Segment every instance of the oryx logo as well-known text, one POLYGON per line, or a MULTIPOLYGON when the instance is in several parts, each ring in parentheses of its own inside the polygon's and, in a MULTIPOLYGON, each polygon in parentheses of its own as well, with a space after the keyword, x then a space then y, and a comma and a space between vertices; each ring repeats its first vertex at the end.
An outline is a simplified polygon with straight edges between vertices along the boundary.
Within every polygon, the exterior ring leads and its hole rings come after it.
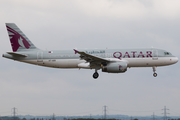
POLYGON ((7 26, 6 25, 7 28, 10 40, 13 51, 14 52, 16 52, 19 48, 20 47, 24 48, 29 49, 30 47, 31 46, 25 38, 17 32, 11 28, 7 26))

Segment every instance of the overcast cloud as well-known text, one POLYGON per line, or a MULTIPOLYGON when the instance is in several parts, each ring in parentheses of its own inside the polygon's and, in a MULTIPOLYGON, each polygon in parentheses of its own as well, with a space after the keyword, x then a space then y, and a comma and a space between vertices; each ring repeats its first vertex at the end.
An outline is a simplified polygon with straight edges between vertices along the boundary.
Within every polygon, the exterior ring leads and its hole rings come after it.
MULTIPOLYGON (((1 35, 0 54, 7 52, 12 50, 10 44, 5 26, 7 22, 15 23, 38 48, 51 50, 81 48, 135 48, 147 48, 152 47, 168 50, 174 55, 180 58, 180 34, 180 1, 178 0, 50 0, 0 0, 0 31, 1 35)), ((109 114, 142 115, 152 115, 154 111, 156 115, 163 115, 161 110, 165 106, 170 109, 169 113, 180 116, 180 86, 179 73, 180 63, 171 66, 161 67, 157 68, 158 77, 154 79, 152 68, 129 68, 126 73, 120 74, 110 74, 99 71, 100 75, 97 81, 91 77, 95 70, 71 69, 69 70, 48 68, 31 65, 10 60, 0 57, 0 115, 11 115, 11 108, 15 107, 18 108, 18 114, 47 115, 54 113, 58 115, 75 115, 102 114, 102 106, 107 105, 109 114)))

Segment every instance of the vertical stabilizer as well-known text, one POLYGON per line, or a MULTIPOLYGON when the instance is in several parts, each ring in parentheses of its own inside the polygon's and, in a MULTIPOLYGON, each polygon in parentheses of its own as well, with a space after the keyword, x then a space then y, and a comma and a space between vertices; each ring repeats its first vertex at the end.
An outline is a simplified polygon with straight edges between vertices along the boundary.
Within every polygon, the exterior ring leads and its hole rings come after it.
POLYGON ((17 24, 11 23, 6 23, 6 27, 8 32, 9 37, 13 52, 17 52, 31 50, 37 50, 39 49, 34 46, 34 45, 25 35, 16 25, 17 24))

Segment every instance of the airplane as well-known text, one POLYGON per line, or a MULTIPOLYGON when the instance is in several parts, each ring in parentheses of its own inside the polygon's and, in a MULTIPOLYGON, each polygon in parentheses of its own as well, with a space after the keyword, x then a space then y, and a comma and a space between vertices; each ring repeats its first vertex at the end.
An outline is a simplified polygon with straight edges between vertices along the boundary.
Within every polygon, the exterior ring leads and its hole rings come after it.
POLYGON ((163 66, 171 65, 176 63, 178 62, 178 58, 169 52, 165 50, 153 48, 135 49, 85 49, 79 50, 75 49, 69 50, 42 50, 36 47, 14 23, 6 23, 6 26, 13 52, 8 52, 2 55, 3 57, 17 61, 23 62, 27 63, 46 67, 61 68, 77 68, 82 69, 80 68, 89 69, 94 69, 95 71, 92 78, 96 79, 100 76, 99 75, 97 71, 101 69, 103 71, 101 72, 114 73, 123 73, 127 71, 127 68, 136 67, 152 67, 153 69, 153 76, 156 77, 157 75, 156 71, 156 67, 163 66))

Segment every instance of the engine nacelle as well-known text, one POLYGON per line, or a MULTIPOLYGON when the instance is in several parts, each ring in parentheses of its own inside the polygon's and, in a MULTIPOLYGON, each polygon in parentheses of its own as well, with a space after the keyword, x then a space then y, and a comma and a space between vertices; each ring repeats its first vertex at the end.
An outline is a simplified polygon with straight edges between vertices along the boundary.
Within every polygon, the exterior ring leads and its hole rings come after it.
POLYGON ((113 62, 115 63, 110 63, 105 66, 102 67, 102 72, 115 73, 122 73, 127 71, 127 63, 125 62, 113 62))

